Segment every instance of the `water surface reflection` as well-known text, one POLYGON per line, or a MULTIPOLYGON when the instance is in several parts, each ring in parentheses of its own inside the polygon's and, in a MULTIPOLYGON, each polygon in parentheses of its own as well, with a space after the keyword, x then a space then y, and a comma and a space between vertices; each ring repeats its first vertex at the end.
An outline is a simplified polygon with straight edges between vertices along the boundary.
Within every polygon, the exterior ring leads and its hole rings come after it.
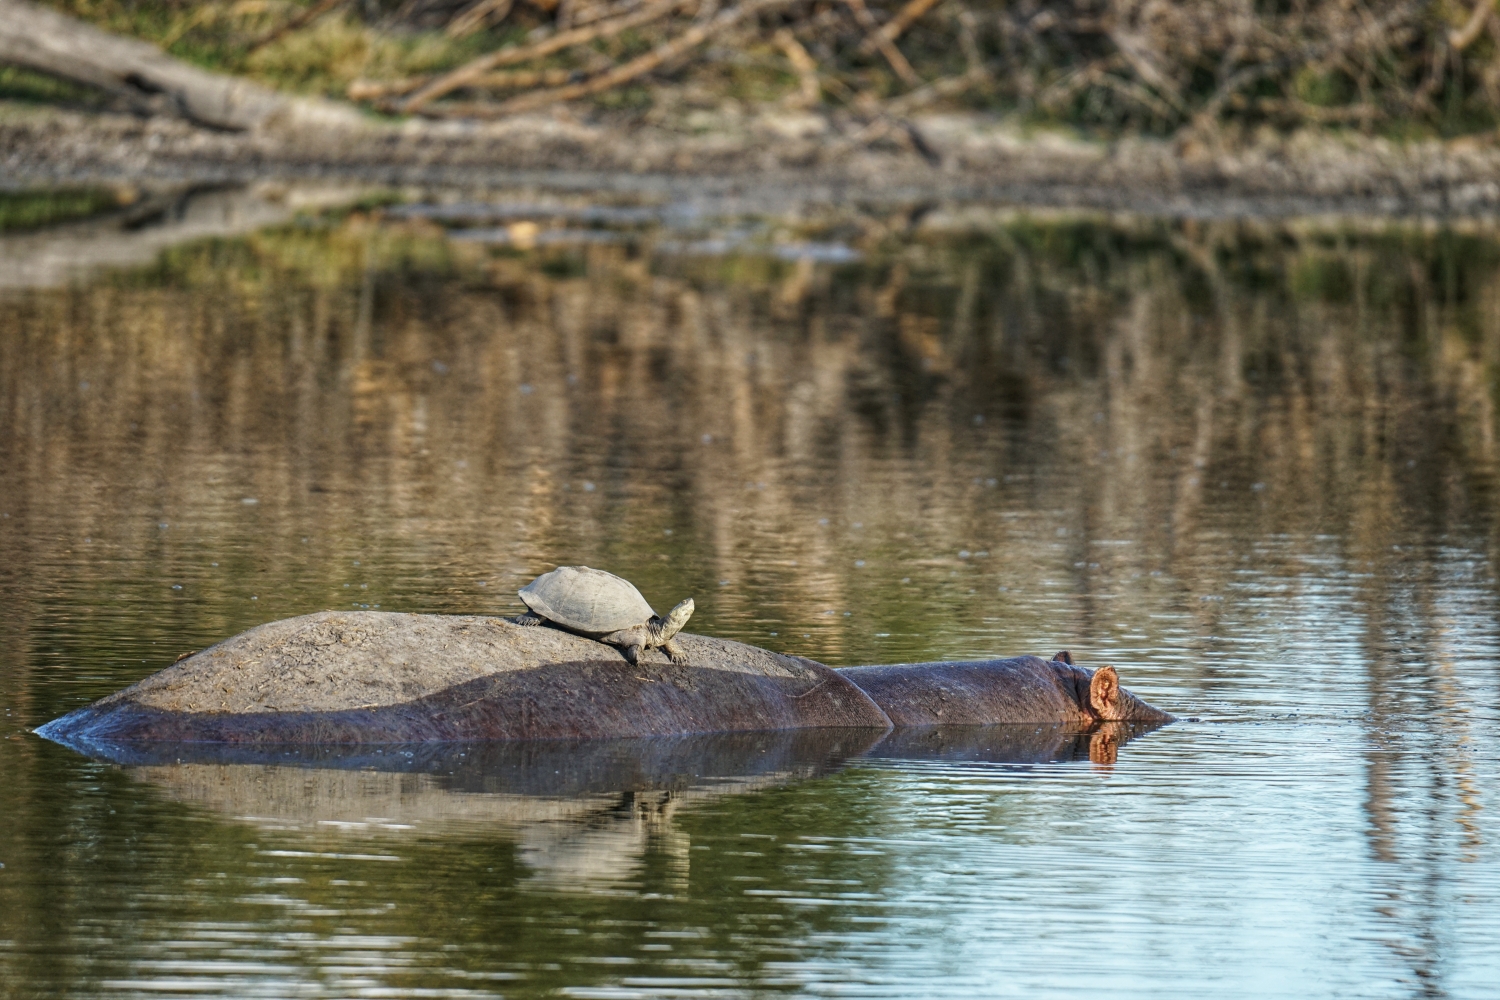
POLYGON ((1500 758, 1484 734, 1500 721, 1495 571, 1495 405, 1500 344, 1500 241, 1493 232, 1352 223, 1218 224, 1001 218, 966 222, 944 211, 683 234, 625 220, 562 219, 611 239, 502 244, 448 239, 442 216, 360 214, 168 249, 152 266, 62 288, 7 291, 0 329, 0 695, 12 736, 0 742, 0 977, 24 996, 267 995, 1085 995, 1485 996, 1500 971, 1489 931, 1500 917, 1494 793, 1500 758), (560 561, 601 565, 634 578, 659 606, 693 593, 698 629, 842 664, 1073 650, 1083 663, 1116 662, 1131 689, 1185 718, 1118 751, 1066 740, 1002 761, 981 742, 930 734, 926 755, 877 748, 842 767, 803 772, 788 763, 678 809, 655 787, 564 809, 528 792, 513 803, 557 810, 554 842, 490 816, 462 837, 400 820, 405 789, 473 802, 438 774, 278 768, 267 822, 228 762, 159 772, 182 782, 145 781, 19 733, 255 622, 325 608, 511 612, 519 583, 560 561), (782 259, 776 245, 847 245, 855 257, 782 259), (662 244, 721 238, 725 254, 680 254, 662 244), (316 804, 370 796, 380 808, 338 807, 318 826, 316 804))

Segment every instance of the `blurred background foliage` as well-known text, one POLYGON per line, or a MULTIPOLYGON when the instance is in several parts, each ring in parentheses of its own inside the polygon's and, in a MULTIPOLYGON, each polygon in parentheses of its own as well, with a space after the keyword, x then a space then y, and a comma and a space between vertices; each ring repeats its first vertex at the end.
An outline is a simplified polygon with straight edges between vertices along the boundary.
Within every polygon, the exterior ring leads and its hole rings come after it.
MULTIPOLYGON (((1490 134, 1500 123, 1500 25, 1493 0, 1201 0, 1191 3, 1150 0, 814 0, 761 3, 744 17, 726 22, 729 0, 687 0, 651 17, 646 0, 103 0, 51 0, 53 6, 110 30, 151 40, 180 58, 298 92, 350 97, 387 111, 500 118, 516 109, 558 99, 569 86, 597 85, 586 97, 597 112, 649 118, 725 110, 822 111, 904 115, 919 109, 999 113, 1027 126, 1074 128, 1101 135, 1142 134, 1165 136, 1232 130, 1346 129, 1398 139, 1490 134), (529 45, 537 57, 508 62, 521 69, 482 72, 414 103, 409 95, 490 52, 529 45), (632 77, 622 69, 682 42, 632 77), (538 44, 575 31, 576 45, 538 44), (689 46, 685 34, 705 25, 704 38, 689 46), (606 87, 610 72, 630 77, 606 87)), ((44 99, 46 87, 11 74, 0 78, 0 93, 30 88, 44 99)))

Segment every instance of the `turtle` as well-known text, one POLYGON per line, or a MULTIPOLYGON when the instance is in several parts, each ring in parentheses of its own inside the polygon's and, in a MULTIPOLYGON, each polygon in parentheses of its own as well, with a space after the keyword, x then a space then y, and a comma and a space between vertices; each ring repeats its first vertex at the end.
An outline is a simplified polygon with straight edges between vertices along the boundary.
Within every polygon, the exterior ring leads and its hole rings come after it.
POLYGON ((637 664, 642 651, 659 646, 674 664, 686 663, 686 656, 673 639, 695 610, 692 598, 681 601, 665 616, 658 616, 633 583, 608 572, 584 566, 561 566, 536 578, 517 593, 530 610, 509 620, 521 626, 535 626, 548 622, 568 631, 618 647, 630 664, 637 664))

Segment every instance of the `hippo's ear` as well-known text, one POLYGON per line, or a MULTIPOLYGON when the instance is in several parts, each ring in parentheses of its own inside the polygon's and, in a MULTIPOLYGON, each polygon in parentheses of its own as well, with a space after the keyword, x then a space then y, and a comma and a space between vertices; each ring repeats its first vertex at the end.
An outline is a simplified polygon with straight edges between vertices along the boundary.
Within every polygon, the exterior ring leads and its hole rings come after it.
POLYGON ((1095 714, 1102 720, 1118 719, 1121 715, 1120 690, 1117 672, 1113 666, 1102 666, 1095 671, 1090 682, 1090 703, 1095 714))

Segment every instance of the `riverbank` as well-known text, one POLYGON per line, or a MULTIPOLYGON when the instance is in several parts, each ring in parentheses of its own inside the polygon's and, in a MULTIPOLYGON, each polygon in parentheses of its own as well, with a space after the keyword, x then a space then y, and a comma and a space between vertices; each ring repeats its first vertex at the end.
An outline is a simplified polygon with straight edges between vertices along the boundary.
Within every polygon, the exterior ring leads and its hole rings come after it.
POLYGON ((729 199, 743 211, 777 213, 809 205, 848 203, 888 205, 941 201, 1087 209, 1198 217, 1327 213, 1485 217, 1500 211, 1500 147, 1480 139, 1402 143, 1345 133, 1314 132, 1094 142, 1061 132, 1028 131, 985 116, 952 114, 917 117, 884 130, 836 114, 719 110, 652 124, 618 124, 560 110, 491 122, 375 121, 346 129, 218 131, 170 118, 0 102, 0 182, 10 188, 101 183, 164 187, 276 180, 473 189, 522 186, 640 200, 729 199))

